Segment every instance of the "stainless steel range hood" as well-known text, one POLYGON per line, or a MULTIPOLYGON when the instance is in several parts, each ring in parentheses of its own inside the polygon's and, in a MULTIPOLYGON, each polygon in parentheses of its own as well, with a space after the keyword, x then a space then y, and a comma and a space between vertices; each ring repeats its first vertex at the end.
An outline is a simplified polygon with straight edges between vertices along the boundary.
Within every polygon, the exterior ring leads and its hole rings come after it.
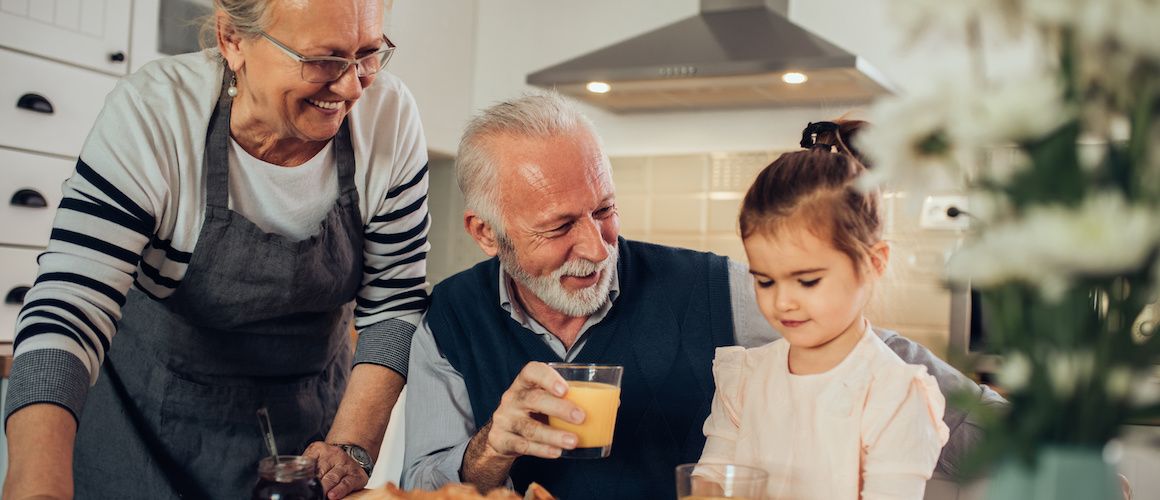
POLYGON ((700 14, 527 75, 527 84, 553 89, 617 113, 646 111, 859 104, 893 91, 893 86, 865 60, 799 27, 786 17, 789 0, 701 0, 700 14), (797 85, 782 80, 790 72, 801 73, 808 80, 797 85), (586 89, 590 82, 605 82, 611 89, 603 94, 586 89))

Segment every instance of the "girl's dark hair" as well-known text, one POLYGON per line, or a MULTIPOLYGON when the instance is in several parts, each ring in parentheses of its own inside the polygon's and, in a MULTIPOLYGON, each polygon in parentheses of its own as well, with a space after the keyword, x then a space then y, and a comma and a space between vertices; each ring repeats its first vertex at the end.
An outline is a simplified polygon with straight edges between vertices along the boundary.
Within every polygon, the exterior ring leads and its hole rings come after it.
POLYGON ((757 234, 774 234, 788 228, 804 228, 823 239, 829 237, 834 247, 850 257, 857 270, 872 246, 881 240, 881 223, 879 195, 876 191, 862 191, 854 185, 854 180, 868 168, 859 151, 851 146, 853 138, 868 124, 861 120, 840 120, 810 123, 803 131, 801 145, 806 149, 783 154, 760 172, 744 198, 739 218, 742 240, 757 234))

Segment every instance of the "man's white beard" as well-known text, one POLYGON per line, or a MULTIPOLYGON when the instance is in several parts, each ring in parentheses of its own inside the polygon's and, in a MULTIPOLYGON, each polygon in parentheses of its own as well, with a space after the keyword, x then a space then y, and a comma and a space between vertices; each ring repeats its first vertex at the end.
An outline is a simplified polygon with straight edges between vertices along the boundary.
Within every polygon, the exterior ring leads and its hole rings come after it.
POLYGON ((546 276, 533 276, 520 266, 517 260, 515 250, 505 236, 498 239, 499 247, 498 257, 504 270, 550 308, 555 311, 570 317, 586 317, 596 312, 608 301, 612 277, 618 261, 617 245, 603 242, 609 256, 601 262, 593 262, 583 259, 575 259, 566 262, 546 276), (595 285, 573 291, 563 287, 562 278, 566 276, 586 276, 598 271, 602 274, 595 285))

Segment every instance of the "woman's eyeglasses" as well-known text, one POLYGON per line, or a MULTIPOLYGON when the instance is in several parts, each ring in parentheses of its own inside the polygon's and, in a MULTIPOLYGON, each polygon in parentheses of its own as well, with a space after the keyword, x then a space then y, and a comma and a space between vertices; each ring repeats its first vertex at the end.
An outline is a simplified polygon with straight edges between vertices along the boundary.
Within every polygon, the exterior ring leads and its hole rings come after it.
POLYGON ((348 70, 351 65, 355 65, 357 76, 361 78, 374 75, 385 67, 392 56, 396 46, 384 33, 383 38, 385 45, 377 51, 355 59, 349 59, 332 56, 318 56, 312 57, 304 56, 269 35, 261 30, 261 35, 289 56, 301 63, 301 77, 306 81, 312 83, 328 83, 337 80, 348 70))

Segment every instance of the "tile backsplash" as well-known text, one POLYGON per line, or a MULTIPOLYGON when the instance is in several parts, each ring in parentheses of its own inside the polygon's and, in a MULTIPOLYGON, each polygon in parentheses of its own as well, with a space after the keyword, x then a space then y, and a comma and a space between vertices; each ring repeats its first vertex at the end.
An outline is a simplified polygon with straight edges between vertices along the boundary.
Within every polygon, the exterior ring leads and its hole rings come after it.
MULTIPOLYGON (((622 235, 628 238, 713 252, 744 263, 747 259, 738 233, 737 218, 743 196, 758 172, 778 156, 779 151, 651 156, 611 157, 622 235)), ((886 193, 883 202, 885 236, 892 246, 890 270, 879 284, 868 314, 874 325, 895 330, 923 344, 942 357, 947 351, 950 314, 950 297, 939 281, 946 257, 959 240, 959 233, 919 228, 919 210, 922 198, 932 193, 886 193)), ((429 278, 433 284, 483 259, 484 255, 462 228, 463 201, 454 180, 453 162, 448 160, 432 162, 430 204, 433 222, 430 234, 429 278)))

